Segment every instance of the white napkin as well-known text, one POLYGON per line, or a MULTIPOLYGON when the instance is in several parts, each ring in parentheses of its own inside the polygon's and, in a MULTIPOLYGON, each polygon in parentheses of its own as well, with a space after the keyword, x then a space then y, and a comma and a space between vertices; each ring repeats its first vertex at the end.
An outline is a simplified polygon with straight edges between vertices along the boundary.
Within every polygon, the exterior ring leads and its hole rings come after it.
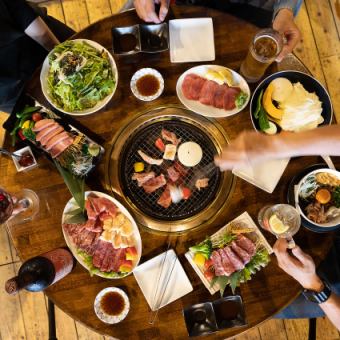
POLYGON ((272 160, 262 162, 253 166, 248 166, 241 169, 235 169, 231 172, 237 176, 252 184, 269 193, 273 192, 283 173, 289 162, 290 158, 284 158, 286 159, 272 160))

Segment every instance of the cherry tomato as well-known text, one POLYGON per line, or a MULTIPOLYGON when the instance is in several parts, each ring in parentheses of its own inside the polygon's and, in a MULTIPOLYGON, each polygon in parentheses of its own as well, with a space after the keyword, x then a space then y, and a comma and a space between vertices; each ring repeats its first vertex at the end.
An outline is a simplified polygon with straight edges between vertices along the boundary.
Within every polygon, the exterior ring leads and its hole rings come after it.
POLYGON ((42 115, 38 112, 34 113, 33 112, 32 119, 35 123, 36 122, 42 119, 42 115))
POLYGON ((214 277, 215 275, 213 271, 209 269, 204 272, 204 277, 209 281, 211 281, 214 277))
POLYGON ((213 267, 213 263, 212 259, 208 259, 210 260, 206 260, 204 264, 204 268, 207 269, 209 269, 212 265, 213 267))
POLYGON ((182 187, 182 191, 183 199, 185 200, 189 199, 189 198, 191 195, 191 191, 190 189, 186 187, 182 187))
POLYGON ((21 128, 18 132, 18 135, 21 140, 25 140, 26 138, 23 133, 22 129, 21 128))

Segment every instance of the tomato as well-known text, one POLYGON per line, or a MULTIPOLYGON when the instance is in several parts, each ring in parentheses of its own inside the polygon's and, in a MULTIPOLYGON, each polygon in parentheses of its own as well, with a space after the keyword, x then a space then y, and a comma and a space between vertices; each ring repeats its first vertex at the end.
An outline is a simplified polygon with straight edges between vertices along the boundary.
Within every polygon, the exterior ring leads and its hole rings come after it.
POLYGON ((160 151, 164 152, 165 150, 165 146, 161 138, 159 138, 155 141, 155 145, 160 151))
POLYGON ((183 199, 185 200, 189 199, 191 195, 191 191, 190 189, 186 187, 182 187, 181 189, 182 191, 183 199))
POLYGON ((209 269, 204 272, 204 277, 209 281, 211 281, 215 276, 214 272, 211 270, 209 269))
POLYGON ((21 140, 25 140, 26 138, 23 133, 22 129, 21 128, 18 132, 18 135, 21 140))
POLYGON ((210 260, 206 260, 204 264, 204 268, 207 269, 208 269, 213 266, 213 262, 212 259, 208 259, 210 260))
POLYGON ((43 117, 42 116, 39 112, 35 112, 37 113, 33 113, 32 118, 33 121, 36 122, 40 120, 42 120, 43 117))

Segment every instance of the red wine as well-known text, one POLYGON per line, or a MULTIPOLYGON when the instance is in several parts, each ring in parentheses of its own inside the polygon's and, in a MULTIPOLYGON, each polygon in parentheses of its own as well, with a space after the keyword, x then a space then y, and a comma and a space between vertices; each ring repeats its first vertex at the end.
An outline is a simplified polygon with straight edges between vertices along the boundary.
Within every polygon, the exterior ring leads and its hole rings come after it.
POLYGON ((28 260, 20 267, 19 272, 17 276, 8 280, 5 285, 5 289, 8 294, 16 294, 19 290, 24 289, 33 292, 41 291, 58 281, 71 272, 74 266, 74 258, 68 249, 59 248, 28 260))

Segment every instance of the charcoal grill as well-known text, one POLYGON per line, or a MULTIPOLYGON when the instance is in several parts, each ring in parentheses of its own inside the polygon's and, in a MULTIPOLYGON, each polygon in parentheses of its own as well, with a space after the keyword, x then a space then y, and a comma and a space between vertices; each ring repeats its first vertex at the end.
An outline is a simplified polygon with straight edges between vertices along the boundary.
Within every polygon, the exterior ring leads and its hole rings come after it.
MULTIPOLYGON (((134 163, 142 161, 137 151, 142 150, 148 155, 155 158, 162 158, 162 154, 154 145, 156 139, 160 137, 162 128, 175 133, 183 142, 194 141, 202 147, 203 157, 201 161, 197 166, 190 168, 185 180, 186 184, 193 185, 192 178, 201 170, 213 161, 214 155, 218 154, 227 142, 227 137, 222 127, 208 119, 194 114, 190 111, 179 107, 164 107, 141 114, 114 135, 109 159, 107 163, 106 182, 115 195, 119 195, 122 202, 131 209, 139 223, 150 229, 161 231, 170 231, 182 232, 205 224, 209 219, 216 218, 218 212, 226 206, 230 194, 233 188, 234 178, 230 172, 220 173, 217 169, 207 177, 210 178, 208 187, 199 191, 193 189, 191 197, 187 200, 183 200, 176 204, 171 204, 169 208, 164 208, 156 203, 165 187, 156 190, 153 194, 148 194, 131 179, 134 172, 134 163)), ((157 175, 161 173, 166 174, 166 169, 174 163, 171 161, 163 161, 162 166, 147 165, 146 171, 153 170, 157 175)))

